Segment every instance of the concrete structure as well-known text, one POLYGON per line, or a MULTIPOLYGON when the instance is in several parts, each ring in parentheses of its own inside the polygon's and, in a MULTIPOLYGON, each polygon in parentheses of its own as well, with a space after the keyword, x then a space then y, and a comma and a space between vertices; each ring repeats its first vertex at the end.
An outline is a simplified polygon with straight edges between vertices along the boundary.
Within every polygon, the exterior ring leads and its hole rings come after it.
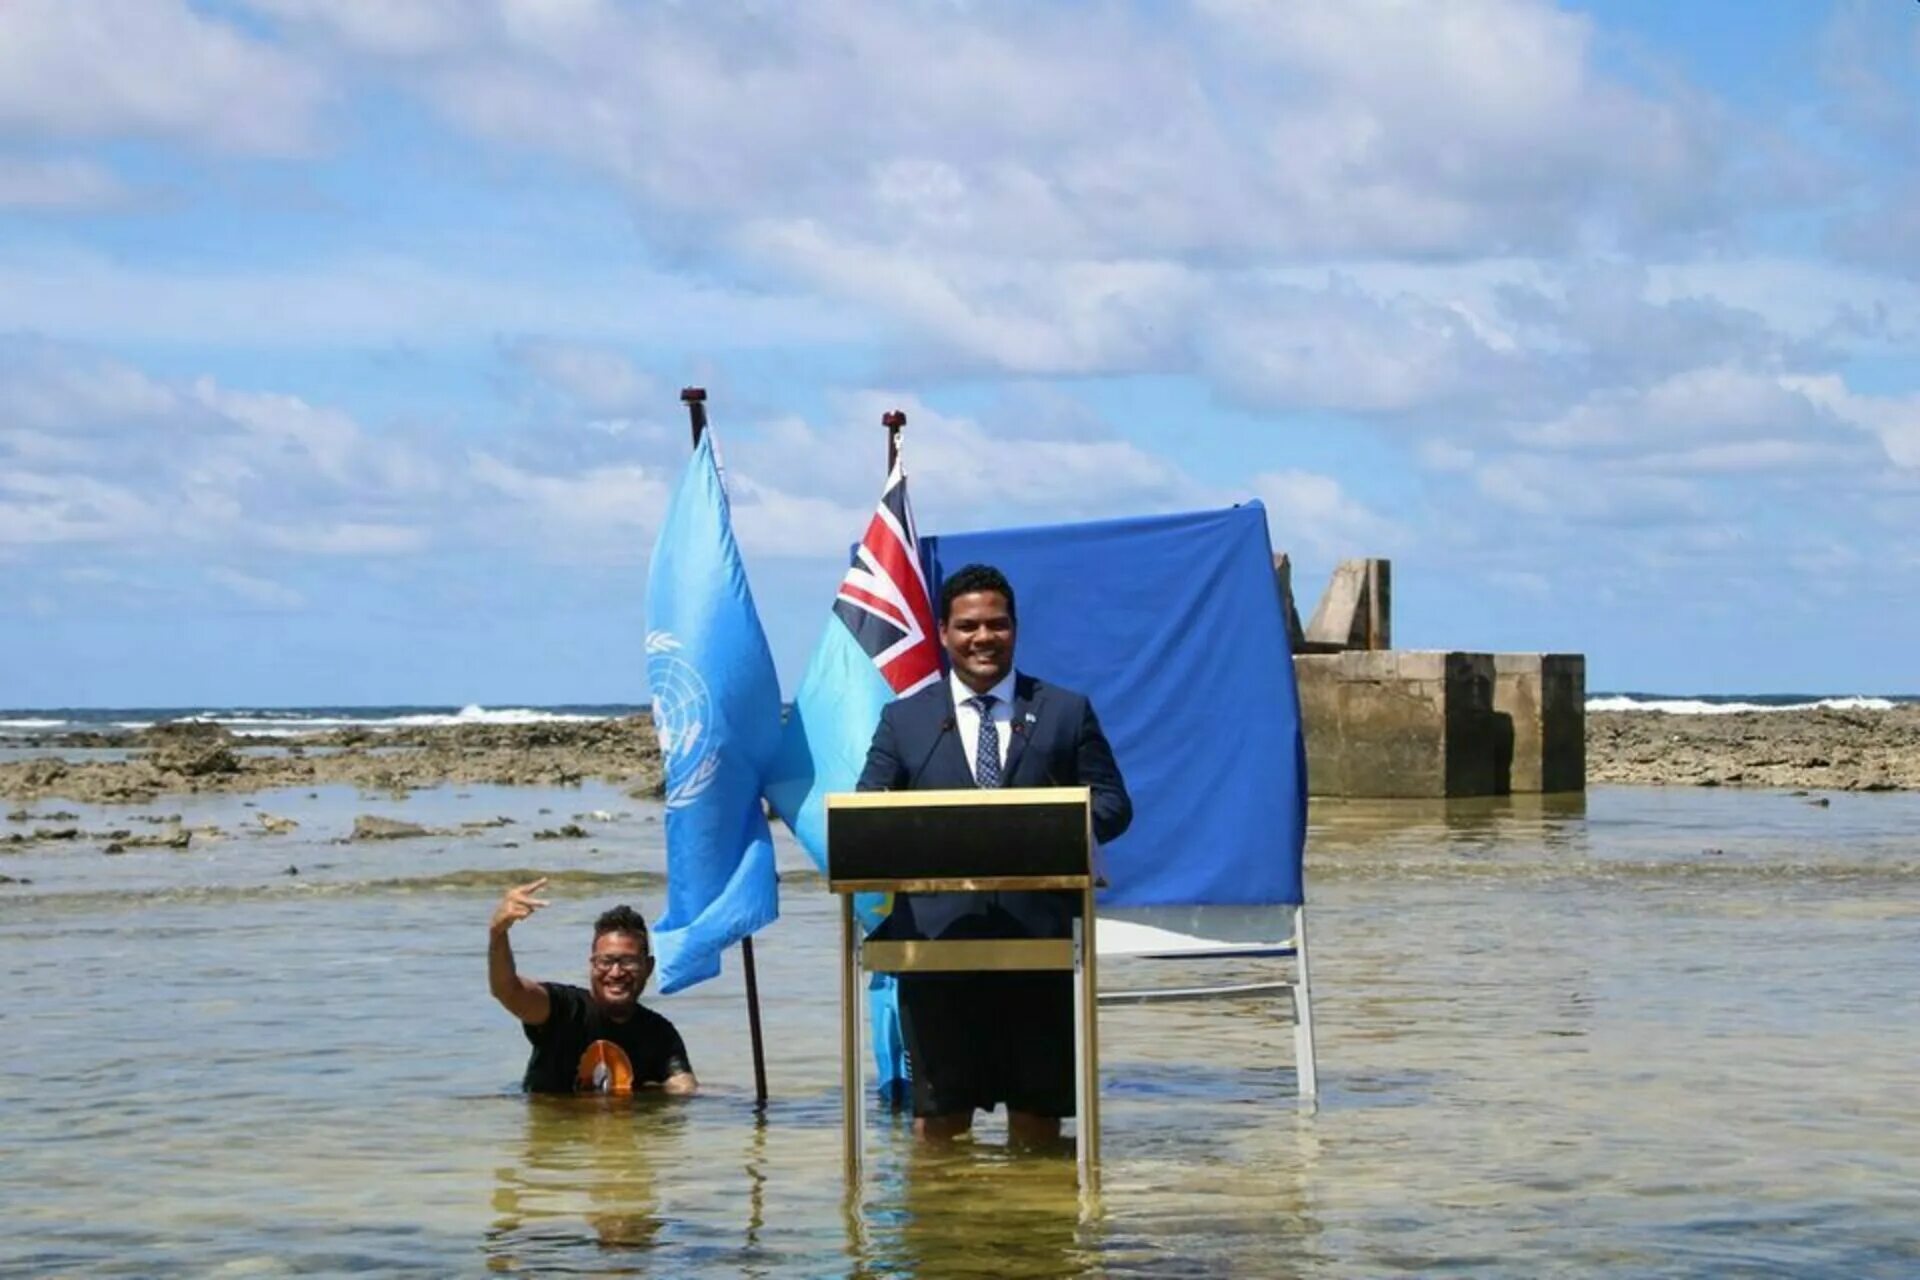
POLYGON ((1489 654, 1443 651, 1391 651, 1391 564, 1382 558, 1341 560, 1307 627, 1301 627, 1293 599, 1290 561, 1282 554, 1274 556, 1275 584, 1285 611, 1300 695, 1311 794, 1350 797, 1449 797, 1576 792, 1584 790, 1584 656, 1575 654, 1489 654))
POLYGON ((1447 652, 1350 651, 1336 654, 1302 654, 1295 659, 1307 748, 1310 793, 1333 796, 1430 797, 1499 794, 1507 790, 1499 763, 1510 751, 1511 729, 1503 736, 1493 706, 1494 665, 1490 655, 1447 652))
POLYGON ((1493 654, 1494 672, 1493 708, 1511 724, 1512 748, 1507 770, 1510 791, 1551 793, 1585 790, 1584 709, 1585 699, 1584 656, 1576 654, 1493 654))
POLYGON ((1338 562, 1325 593, 1303 633, 1299 628, 1291 588, 1291 574, 1286 555, 1275 556, 1276 580, 1280 588, 1296 653, 1328 653, 1354 649, 1382 650, 1391 648, 1391 591, 1390 562, 1384 559, 1349 559, 1338 562))
POLYGON ((1283 552, 1273 555, 1273 566, 1276 586, 1279 593, 1288 632, 1290 650, 1296 654, 1306 652, 1304 631, 1297 610, 1292 588, 1292 570, 1289 556, 1283 552))
POLYGON ((1353 651, 1329 654, 1306 653, 1294 657, 1308 757, 1309 789, 1313 795, 1361 797, 1451 797, 1581 789, 1584 785, 1584 658, 1578 655, 1497 655, 1442 651, 1353 651))

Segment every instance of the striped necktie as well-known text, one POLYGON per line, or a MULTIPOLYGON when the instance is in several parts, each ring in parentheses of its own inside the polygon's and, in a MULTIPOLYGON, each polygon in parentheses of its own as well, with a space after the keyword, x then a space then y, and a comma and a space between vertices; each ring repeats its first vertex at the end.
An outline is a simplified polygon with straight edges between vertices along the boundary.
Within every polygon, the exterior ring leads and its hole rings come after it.
POLYGON ((1001 764, 999 739, 992 717, 992 707, 998 700, 995 695, 985 694, 968 699, 968 705, 977 709, 979 717, 975 764, 975 778, 979 787, 985 789, 998 788, 1001 784, 1001 764))

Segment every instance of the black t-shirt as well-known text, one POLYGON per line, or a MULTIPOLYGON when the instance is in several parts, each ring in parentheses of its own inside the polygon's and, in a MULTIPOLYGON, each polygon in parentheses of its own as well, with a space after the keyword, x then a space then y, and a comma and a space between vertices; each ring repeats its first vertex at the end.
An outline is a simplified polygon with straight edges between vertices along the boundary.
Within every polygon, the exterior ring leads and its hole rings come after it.
POLYGON ((608 1019, 586 989, 559 983, 545 983, 551 1005, 548 1020, 538 1026, 522 1024, 532 1050, 523 1083, 525 1091, 542 1093, 619 1092, 623 1075, 631 1087, 662 1083, 673 1075, 691 1070, 682 1039, 668 1019, 638 1004, 625 1022, 608 1019))

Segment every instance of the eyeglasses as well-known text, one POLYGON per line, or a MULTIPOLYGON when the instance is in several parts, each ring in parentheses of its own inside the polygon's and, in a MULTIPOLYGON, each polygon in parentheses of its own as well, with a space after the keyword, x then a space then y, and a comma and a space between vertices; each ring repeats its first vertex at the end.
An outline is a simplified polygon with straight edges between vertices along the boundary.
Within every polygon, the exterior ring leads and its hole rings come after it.
POLYGON ((622 956, 592 956, 589 961, 594 971, 605 972, 616 969, 629 973, 638 973, 646 961, 646 957, 622 956))

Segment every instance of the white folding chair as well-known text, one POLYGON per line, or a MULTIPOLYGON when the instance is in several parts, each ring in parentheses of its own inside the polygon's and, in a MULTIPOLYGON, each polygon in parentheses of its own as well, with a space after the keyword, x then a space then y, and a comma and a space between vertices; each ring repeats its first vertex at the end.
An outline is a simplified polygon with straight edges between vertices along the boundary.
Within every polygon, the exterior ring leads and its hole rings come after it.
MULTIPOLYGON (((1298 1095, 1304 1103, 1317 1099, 1317 1067, 1314 1040, 1304 904, 1273 904, 1252 906, 1177 906, 1102 908, 1097 918, 1096 939, 1101 1005, 1123 1005, 1286 994, 1286 1018, 1292 1023, 1298 1095), (1124 966, 1109 961, 1278 961, 1275 977, 1209 986, 1166 986, 1105 990, 1124 966)), ((1128 977, 1142 966, 1125 964, 1128 977)))

